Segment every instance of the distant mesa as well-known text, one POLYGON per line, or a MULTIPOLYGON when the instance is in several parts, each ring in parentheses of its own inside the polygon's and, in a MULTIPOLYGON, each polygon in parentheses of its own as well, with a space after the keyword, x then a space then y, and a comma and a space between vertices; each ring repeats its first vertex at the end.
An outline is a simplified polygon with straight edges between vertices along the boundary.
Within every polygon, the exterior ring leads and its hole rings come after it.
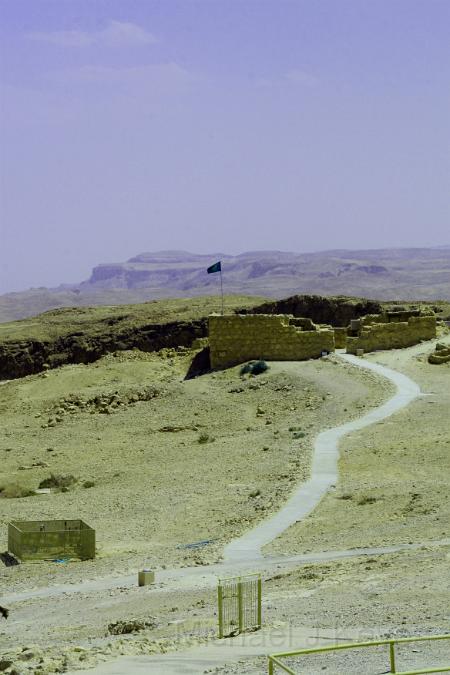
POLYGON ((208 262, 213 257, 222 258, 231 257, 221 253, 205 254, 194 254, 186 251, 170 250, 165 251, 149 252, 142 253, 129 259, 128 263, 154 263, 196 262, 208 262))
POLYGON ((324 296, 347 295, 379 300, 450 300, 450 246, 432 248, 409 248, 366 250, 334 250, 305 253, 271 250, 253 250, 233 255, 218 252, 208 253, 196 253, 180 250, 166 250, 140 253, 123 262, 104 263, 96 266, 88 279, 78 284, 65 284, 53 289, 41 288, 0 296, 0 322, 23 318, 58 307, 73 306, 127 304, 172 297, 189 297, 201 295, 216 295, 219 291, 219 275, 208 275, 205 269, 218 260, 222 260, 222 277, 225 294, 254 295, 269 298, 280 298, 298 294, 318 294, 324 296))
POLYGON ((337 273, 338 276, 343 273, 354 272, 361 272, 369 274, 379 274, 388 273, 387 267, 379 265, 359 265, 352 263, 346 263, 340 267, 337 273))

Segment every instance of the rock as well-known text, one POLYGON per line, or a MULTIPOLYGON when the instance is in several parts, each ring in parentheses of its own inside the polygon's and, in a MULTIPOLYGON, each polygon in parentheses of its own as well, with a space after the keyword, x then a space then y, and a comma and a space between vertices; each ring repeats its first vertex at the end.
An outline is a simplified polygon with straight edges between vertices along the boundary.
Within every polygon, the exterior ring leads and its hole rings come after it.
POLYGON ((128 634, 141 631, 147 629, 152 629, 157 627, 156 619, 150 617, 146 620, 140 619, 119 620, 108 624, 108 633, 112 635, 128 634))
POLYGON ((62 475, 64 474, 58 475, 52 474, 47 478, 42 480, 39 484, 39 488, 67 488, 77 482, 77 478, 70 474, 62 475))
POLYGON ((441 364, 450 362, 450 347, 439 343, 436 346, 436 351, 429 355, 428 360, 430 364, 441 364))

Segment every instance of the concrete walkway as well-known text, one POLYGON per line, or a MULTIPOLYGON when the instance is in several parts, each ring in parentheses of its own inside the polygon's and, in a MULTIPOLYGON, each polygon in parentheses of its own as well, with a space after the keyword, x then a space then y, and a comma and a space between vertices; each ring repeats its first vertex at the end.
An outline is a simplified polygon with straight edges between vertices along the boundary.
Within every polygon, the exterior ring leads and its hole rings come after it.
POLYGON ((358 419, 320 433, 316 438, 310 479, 299 487, 280 511, 224 548, 224 562, 238 562, 246 560, 256 560, 262 557, 261 548, 276 538, 289 527, 309 515, 314 509, 332 485, 336 484, 338 477, 339 440, 345 435, 385 419, 403 408, 420 395, 420 387, 406 376, 380 365, 339 351, 339 357, 355 366, 369 370, 390 380, 396 387, 396 394, 384 404, 358 419))
MULTIPOLYGON (((380 547, 370 547, 327 551, 303 554, 266 556, 257 561, 230 563, 218 563, 207 566, 186 567, 169 570, 158 570, 157 575, 158 586, 151 590, 156 594, 174 590, 187 591, 203 590, 217 587, 217 578, 254 573, 256 563, 258 571, 266 575, 278 570, 288 571, 297 567, 314 563, 331 562, 356 557, 386 555, 407 551, 419 550, 425 547, 430 549, 450 546, 450 537, 439 540, 430 540, 417 543, 403 543, 380 547)), ((2 602, 7 605, 34 599, 74 595, 80 593, 85 594, 105 590, 136 588, 136 574, 131 574, 84 581, 79 583, 59 584, 2 596, 2 602)))
MULTIPOLYGON (((267 673, 266 655, 276 652, 330 645, 338 641, 348 642, 361 640, 361 632, 354 629, 344 629, 341 634, 334 630, 321 629, 319 633, 316 628, 298 627, 290 625, 281 625, 277 628, 264 629, 255 633, 246 634, 233 638, 218 640, 199 646, 195 646, 185 650, 164 654, 116 658, 113 662, 107 662, 93 669, 72 671, 68 671, 69 675, 141 675, 145 674, 158 675, 178 675, 191 674, 200 675, 216 668, 237 663, 247 659, 264 658, 260 673, 267 673)), ((245 673, 242 664, 239 672, 245 673)))

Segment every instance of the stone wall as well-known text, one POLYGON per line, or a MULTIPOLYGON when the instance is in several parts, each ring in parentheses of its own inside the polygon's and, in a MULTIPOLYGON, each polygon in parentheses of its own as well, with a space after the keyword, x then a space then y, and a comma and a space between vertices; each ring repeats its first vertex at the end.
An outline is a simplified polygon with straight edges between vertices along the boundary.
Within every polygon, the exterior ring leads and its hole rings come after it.
POLYGON ((438 343, 433 353, 429 355, 428 359, 429 363, 436 364, 450 363, 450 346, 440 343, 438 343))
POLYGON ((407 347, 417 344, 421 341, 436 338, 436 316, 423 315, 425 316, 410 316, 407 321, 392 321, 385 323, 378 323, 378 318, 370 323, 363 321, 357 336, 347 338, 347 352, 355 354, 357 349, 362 349, 367 352, 407 347))
POLYGON ((429 312, 426 314, 419 309, 410 309, 408 310, 397 310, 387 311, 375 314, 367 314, 356 321, 352 321, 351 324, 368 325, 375 323, 407 323, 411 317, 420 317, 433 314, 429 312))
POLYGON ((297 317, 307 317, 317 324, 330 324, 334 326, 346 327, 352 319, 370 314, 382 312, 382 305, 377 301, 344 297, 326 297, 315 295, 296 295, 282 300, 273 300, 258 306, 238 312, 245 314, 285 314, 297 317))
POLYGON ((257 314, 240 315, 210 316, 209 321, 209 335, 211 364, 212 368, 226 367, 254 359, 281 360, 301 360, 320 357, 323 351, 332 352, 335 348, 333 329, 317 327, 313 324, 300 322, 289 315, 271 315, 257 314), (309 329, 312 325, 312 330, 304 330, 305 324, 309 329))
POLYGON ((347 344, 348 329, 343 327, 334 327, 335 347, 337 349, 345 349, 347 344))

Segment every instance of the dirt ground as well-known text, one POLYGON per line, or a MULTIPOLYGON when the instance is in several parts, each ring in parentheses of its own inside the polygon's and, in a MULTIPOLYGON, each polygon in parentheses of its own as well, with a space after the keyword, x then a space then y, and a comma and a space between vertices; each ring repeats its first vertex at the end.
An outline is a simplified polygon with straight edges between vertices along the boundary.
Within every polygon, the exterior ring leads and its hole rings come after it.
MULTIPOLYGON (((386 382, 331 357, 309 362, 271 364, 270 370, 254 379, 241 379, 237 368, 183 382, 191 355, 184 351, 153 355, 130 352, 105 358, 90 366, 67 366, 47 374, 7 383, 0 387, 0 455, 2 459, 0 486, 34 488, 50 474, 73 474, 79 481, 67 491, 1 500, 2 550, 6 549, 6 524, 10 519, 82 518, 97 530, 98 556, 93 562, 27 563, 0 571, 1 593, 6 596, 36 589, 134 573, 143 566, 155 568, 203 565, 219 560, 223 544, 266 517, 283 503, 295 484, 307 478, 313 440, 318 431, 352 419, 388 398, 392 390, 386 382), (208 538, 212 543, 200 549, 178 548, 208 538), (145 400, 150 387, 153 397, 145 400)), ((305 521, 292 527, 268 547, 266 553, 299 553, 446 539, 450 514, 449 365, 433 366, 425 360, 433 345, 366 356, 412 377, 428 394, 388 420, 346 437, 341 445, 340 481, 305 521)), ((62 672, 91 665, 114 655, 160 652, 212 639, 216 625, 214 589, 207 585, 182 589, 162 584, 143 589, 119 585, 91 591, 18 599, 11 604, 11 618, 0 626, 0 654, 9 654, 18 673, 62 672), (150 617, 154 623, 141 632, 123 636, 109 636, 107 626, 113 620, 150 617)), ((314 630, 350 629, 366 636, 448 632, 450 596, 443 579, 448 578, 449 546, 428 545, 416 551, 312 564, 288 571, 266 572, 264 588, 264 614, 266 626, 307 626, 314 630)), ((213 671, 263 673, 262 659, 213 671)))

